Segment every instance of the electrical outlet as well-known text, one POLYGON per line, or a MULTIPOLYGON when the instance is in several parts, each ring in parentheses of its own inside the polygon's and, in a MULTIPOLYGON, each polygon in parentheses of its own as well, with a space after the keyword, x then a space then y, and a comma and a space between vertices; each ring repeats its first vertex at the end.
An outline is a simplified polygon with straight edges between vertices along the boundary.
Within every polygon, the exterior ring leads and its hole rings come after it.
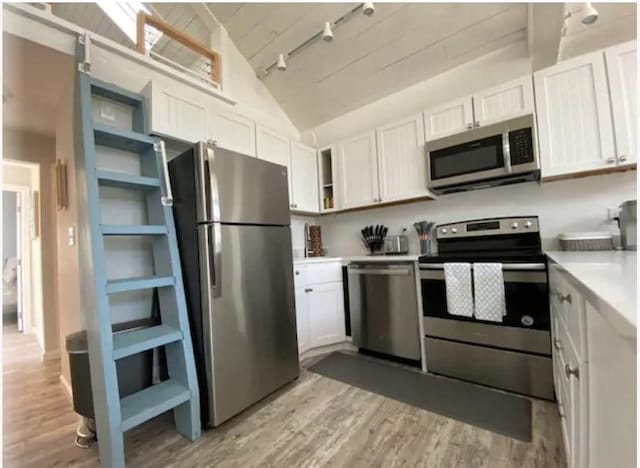
POLYGON ((105 120, 114 121, 115 119, 115 109, 113 104, 109 102, 102 101, 100 104, 100 117, 105 120))
POLYGON ((607 208, 607 220, 612 221, 614 221, 619 215, 619 208, 617 207, 611 207, 607 208))

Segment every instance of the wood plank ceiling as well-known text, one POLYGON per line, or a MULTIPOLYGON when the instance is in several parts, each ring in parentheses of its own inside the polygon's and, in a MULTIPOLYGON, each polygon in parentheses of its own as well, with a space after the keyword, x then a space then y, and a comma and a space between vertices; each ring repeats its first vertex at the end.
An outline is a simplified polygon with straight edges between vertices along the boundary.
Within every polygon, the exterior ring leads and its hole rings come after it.
MULTIPOLYGON (((330 44, 319 40, 288 60, 286 71, 273 71, 263 82, 299 129, 305 130, 418 82, 432 77, 482 55, 527 38, 527 3, 375 3, 375 14, 369 17, 359 13, 334 30, 334 39, 330 44)), ((258 74, 277 59, 278 54, 288 52, 322 29, 325 21, 333 21, 354 7, 358 3, 206 3, 207 7, 225 27, 236 46, 258 74)), ((587 28, 572 19, 568 21, 567 37, 563 40, 561 56, 566 57, 608 45, 607 40, 619 42, 627 36, 635 37, 635 4, 598 4, 600 18, 596 24, 587 28)), ((94 3, 53 3, 55 14, 128 46, 134 45, 94 3)), ((163 19, 206 45, 210 39, 210 19, 197 16, 202 9, 186 3, 146 3, 163 19)), ((162 37, 153 50, 187 67, 193 67, 195 56, 183 47, 162 37)), ((580 4, 566 4, 569 10, 580 4)))
MULTIPOLYGON (((374 15, 368 17, 360 13, 334 30, 334 40, 330 43, 318 41, 289 60, 286 71, 275 71, 264 79, 266 85, 299 129, 307 129, 410 85, 434 76, 465 62, 512 43, 526 39, 527 4, 399 3, 377 3, 374 15)), ((259 4, 208 3, 208 7, 225 27, 237 47, 258 73, 275 60, 279 53, 286 53, 321 29, 325 21, 332 21, 354 7, 357 3, 259 4)))

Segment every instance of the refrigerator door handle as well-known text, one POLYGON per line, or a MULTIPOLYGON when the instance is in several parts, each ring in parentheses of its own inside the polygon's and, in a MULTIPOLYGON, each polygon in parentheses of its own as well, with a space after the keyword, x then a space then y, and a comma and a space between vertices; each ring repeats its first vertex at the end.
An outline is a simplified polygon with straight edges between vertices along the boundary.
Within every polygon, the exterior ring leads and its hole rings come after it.
POLYGON ((217 175, 215 171, 213 170, 215 158, 215 148, 209 144, 205 148, 207 163, 206 168, 208 179, 208 186, 209 192, 203 195, 208 199, 209 205, 209 211, 210 219, 215 221, 220 220, 220 202, 218 184, 217 175))
POLYGON ((206 269, 204 272, 205 277, 204 280, 207 288, 209 288, 212 297, 217 298, 221 296, 221 271, 220 267, 221 261, 221 227, 219 223, 215 223, 205 227, 203 232, 204 238, 201 247, 204 251, 204 256, 206 259, 206 269))

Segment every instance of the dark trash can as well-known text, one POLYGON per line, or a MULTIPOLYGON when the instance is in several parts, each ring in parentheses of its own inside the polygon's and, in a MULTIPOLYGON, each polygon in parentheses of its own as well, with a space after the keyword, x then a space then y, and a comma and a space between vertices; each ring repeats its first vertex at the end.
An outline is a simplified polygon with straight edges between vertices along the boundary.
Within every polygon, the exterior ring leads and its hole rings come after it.
MULTIPOLYGON (((84 417, 94 419, 94 414, 87 337, 86 330, 70 334, 66 338, 66 347, 69 357, 70 372, 74 411, 84 417)), ((145 352, 137 354, 116 361, 116 369, 118 378, 120 399, 150 386, 153 381, 153 349, 145 352)), ((114 326, 114 333, 126 330, 154 325, 154 321, 138 321, 125 323, 114 326)))

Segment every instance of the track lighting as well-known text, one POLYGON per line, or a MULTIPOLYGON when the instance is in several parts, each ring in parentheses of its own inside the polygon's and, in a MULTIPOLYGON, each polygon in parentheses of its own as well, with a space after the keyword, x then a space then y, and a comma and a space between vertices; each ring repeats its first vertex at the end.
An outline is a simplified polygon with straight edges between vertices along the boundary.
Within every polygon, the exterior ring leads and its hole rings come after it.
POLYGON ((599 13, 592 5, 590 1, 585 3, 584 10, 582 17, 582 23, 586 25, 590 25, 595 23, 597 21, 599 13))
POLYGON ((364 2, 363 5, 362 9, 363 13, 367 16, 371 16, 374 12, 375 8, 373 2, 364 2))
POLYGON ((286 70, 287 68, 287 66, 283 54, 280 54, 278 58, 277 65, 277 69, 280 70, 286 70))
POLYGON ((331 42, 333 39, 333 32, 331 28, 331 23, 329 22, 325 22, 325 24, 322 35, 322 39, 327 42, 331 42))

